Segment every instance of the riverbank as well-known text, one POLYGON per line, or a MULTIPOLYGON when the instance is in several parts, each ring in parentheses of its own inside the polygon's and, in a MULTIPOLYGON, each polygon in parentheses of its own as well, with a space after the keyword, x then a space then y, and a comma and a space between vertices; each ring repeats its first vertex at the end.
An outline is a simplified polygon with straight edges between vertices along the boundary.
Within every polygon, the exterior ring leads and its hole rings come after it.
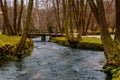
MULTIPOLYGON (((82 41, 79 42, 81 43, 79 43, 75 46, 73 47, 76 48, 86 49, 89 50, 87 49, 91 50, 95 50, 99 51, 97 50, 103 51, 104 50, 103 47, 101 39, 97 37, 83 37, 82 41)), ((120 68, 118 67, 116 67, 107 65, 105 66, 104 67, 103 71, 107 73, 111 80, 120 80, 120 68)), ((49 40, 52 42, 54 42, 59 44, 62 45, 70 47, 72 46, 67 42, 68 41, 64 38, 66 37, 54 37, 49 40)))
POLYGON ((27 39, 25 45, 25 49, 24 47, 23 51, 15 53, 16 44, 19 42, 20 38, 20 36, 9 36, 0 34, 0 64, 3 64, 3 61, 5 64, 5 62, 13 60, 16 61, 29 55, 31 50, 32 50, 33 46, 33 43, 31 39, 27 39))
POLYGON ((96 50, 103 51, 103 47, 102 42, 100 38, 92 38, 94 37, 88 38, 84 37, 81 42, 76 45, 74 45, 74 47, 69 44, 66 40, 65 37, 52 37, 50 40, 50 42, 54 42, 59 44, 62 45, 75 48, 78 48, 92 50, 96 50))

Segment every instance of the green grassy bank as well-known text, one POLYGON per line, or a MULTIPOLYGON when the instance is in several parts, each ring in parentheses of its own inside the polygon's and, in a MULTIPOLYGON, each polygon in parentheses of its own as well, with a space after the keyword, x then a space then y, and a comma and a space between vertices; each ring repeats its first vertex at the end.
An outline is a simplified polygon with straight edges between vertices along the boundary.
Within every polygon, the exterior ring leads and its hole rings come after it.
MULTIPOLYGON (((86 49, 93 50, 99 50, 103 51, 104 50, 103 47, 102 42, 100 38, 83 38, 78 44, 73 47, 74 48, 86 49)), ((106 65, 102 68, 104 68, 103 71, 107 73, 109 77, 110 80, 120 80, 120 68, 118 67, 106 65)), ((67 41, 65 37, 53 37, 49 40, 52 42, 58 43, 58 44, 70 47, 72 47, 67 41)))
POLYGON ((15 53, 16 44, 19 42, 20 38, 20 36, 9 36, 0 34, 0 63, 1 65, 4 61, 5 62, 13 60, 16 61, 25 57, 29 55, 31 50, 32 50, 33 46, 33 43, 31 39, 27 39, 25 44, 25 48, 20 52, 15 53))
MULTIPOLYGON (((81 42, 76 45, 72 44, 74 45, 74 48, 89 49, 90 50, 103 50, 103 46, 100 38, 83 38, 82 41, 79 41, 81 42)), ((54 37, 49 40, 52 42, 53 42, 57 43, 61 45, 66 45, 64 46, 72 47, 67 41, 65 38, 66 37, 54 37)))

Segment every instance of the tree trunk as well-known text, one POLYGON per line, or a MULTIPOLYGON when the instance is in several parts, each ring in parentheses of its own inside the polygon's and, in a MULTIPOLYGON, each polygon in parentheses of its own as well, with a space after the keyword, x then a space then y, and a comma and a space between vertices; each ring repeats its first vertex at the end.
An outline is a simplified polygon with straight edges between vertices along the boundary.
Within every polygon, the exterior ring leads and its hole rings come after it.
POLYGON ((29 29, 29 27, 31 23, 31 17, 33 5, 33 0, 29 0, 29 2, 27 10, 27 14, 25 23, 24 28, 24 29, 21 39, 18 44, 16 49, 16 53, 17 52, 23 51, 21 50, 25 48, 24 47, 27 37, 29 29))
MULTIPOLYGON (((87 20, 85 20, 88 7, 88 4, 86 0, 85 7, 83 15, 83 27, 82 31, 83 29, 82 34, 85 35, 86 35, 86 34, 87 29, 86 31, 87 27, 85 24, 87 21, 87 20)), ((89 17, 88 19, 89 22, 89 17)))
POLYGON ((68 15, 67 13, 68 17, 68 23, 70 36, 70 41, 74 41, 74 36, 73 23, 73 19, 72 6, 72 0, 69 0, 68 3, 68 8, 67 6, 68 12, 67 11, 68 15))
POLYGON ((68 22, 67 17, 68 19, 67 11, 67 7, 66 9, 67 5, 67 4, 65 0, 62 0, 62 4, 63 14, 63 23, 65 30, 65 32, 67 40, 71 39, 70 38, 69 32, 68 29, 69 29, 68 26, 68 22))
POLYGON ((14 16, 13 20, 14 22, 13 26, 15 33, 16 36, 17 32, 17 0, 14 0, 14 16))
POLYGON ((86 26, 85 30, 83 34, 86 35, 87 35, 87 31, 88 31, 91 19, 92 13, 93 12, 90 12, 88 20, 86 24, 86 26))
POLYGON ((112 65, 120 66, 120 54, 119 56, 120 49, 118 45, 119 44, 114 43, 114 41, 112 39, 108 30, 107 22, 106 21, 104 8, 103 4, 103 0, 96 0, 97 6, 96 5, 94 1, 95 0, 88 0, 90 6, 92 11, 93 12, 98 23, 100 27, 101 31, 101 37, 104 48, 104 52, 107 59, 107 64, 112 65))
POLYGON ((77 2, 72 0, 65 0, 67 1, 64 0, 62 1, 63 5, 62 3, 63 9, 63 19, 65 30, 67 41, 72 45, 78 45, 76 44, 80 41, 82 34, 83 19, 83 12, 84 4, 84 0, 79 0, 81 1, 77 0, 77 2), (74 27, 75 29, 74 24, 73 22, 75 22, 75 25, 77 29, 77 34, 78 32, 77 36, 75 35, 74 34, 74 27))
POLYGON ((101 29, 101 36, 104 47, 105 54, 108 55, 107 58, 108 58, 109 54, 110 56, 112 51, 113 52, 112 48, 114 45, 113 46, 113 41, 108 30, 107 21, 106 23, 105 13, 104 9, 103 2, 102 0, 98 0, 96 1, 98 6, 97 6, 99 10, 98 11, 99 24, 101 29))
POLYGON ((82 34, 83 30, 82 31, 83 23, 83 19, 84 13, 83 15, 84 10, 83 12, 84 8, 84 0, 80 0, 80 4, 78 16, 78 28, 77 41, 78 41, 82 38, 82 34))
POLYGON ((120 0, 115 0, 116 6, 116 26, 115 39, 116 42, 120 43, 120 0))
POLYGON ((4 19, 3 24, 2 34, 8 34, 6 23, 5 17, 3 17, 3 21, 4 19))
POLYGON ((61 27, 60 20, 60 0, 53 0, 53 5, 55 16, 56 20, 59 30, 59 31, 63 33, 64 32, 61 27))
POLYGON ((10 23, 8 16, 7 4, 6 0, 4 0, 4 5, 3 6, 3 1, 1 0, 0 0, 1 8, 3 13, 4 21, 6 22, 6 26, 8 33, 8 35, 14 35, 15 33, 13 28, 10 23))
POLYGON ((39 27, 41 26, 39 22, 40 22, 39 17, 39 1, 37 0, 35 2, 35 28, 37 29, 41 28, 39 27))
POLYGON ((21 24, 22 14, 23 10, 24 0, 21 0, 21 5, 19 14, 18 19, 18 23, 17 27, 18 25, 17 29, 18 33, 21 32, 21 24))

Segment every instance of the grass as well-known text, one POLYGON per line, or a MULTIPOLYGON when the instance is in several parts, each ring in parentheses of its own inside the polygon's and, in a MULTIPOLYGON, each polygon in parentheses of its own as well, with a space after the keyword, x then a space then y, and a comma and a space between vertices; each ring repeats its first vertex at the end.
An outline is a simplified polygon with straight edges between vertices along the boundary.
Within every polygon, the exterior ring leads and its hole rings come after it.
POLYGON ((65 37, 54 37, 53 39, 57 40, 61 40, 65 41, 66 40, 65 37))
POLYGON ((16 61, 21 59, 29 55, 30 55, 30 51, 31 51, 33 47, 33 43, 31 39, 28 38, 24 46, 24 48, 22 48, 22 51, 15 53, 16 48, 16 44, 19 42, 21 37, 19 36, 9 36, 0 34, 0 65, 2 65, 4 61, 5 62, 12 61, 16 61))
POLYGON ((82 41, 81 41, 77 44, 72 43, 74 44, 69 44, 65 38, 66 37, 54 37, 49 40, 52 42, 54 42, 59 44, 62 45, 74 48, 78 48, 92 50, 96 50, 103 51, 103 47, 102 42, 100 38, 90 38, 92 37, 86 38, 82 38, 82 41))
MULTIPOLYGON (((100 38, 82 38, 82 41, 80 42, 87 42, 94 43, 98 43, 102 44, 102 42, 100 38)), ((53 39, 57 40, 61 40, 62 41, 63 40, 64 42, 65 38, 66 37, 56 37, 53 39)))
POLYGON ((87 42, 94 43, 98 43, 102 44, 102 42, 100 38, 84 38, 83 37, 82 42, 87 42))
POLYGON ((13 36, 1 35, 0 33, 0 45, 8 44, 13 45, 17 44, 20 39, 20 37, 18 36, 13 36))
MULTIPOLYGON (((9 36, 0 34, 0 45, 8 44, 11 45, 16 45, 19 41, 21 37, 19 36, 9 36)), ((26 40, 29 41, 29 39, 26 40)))

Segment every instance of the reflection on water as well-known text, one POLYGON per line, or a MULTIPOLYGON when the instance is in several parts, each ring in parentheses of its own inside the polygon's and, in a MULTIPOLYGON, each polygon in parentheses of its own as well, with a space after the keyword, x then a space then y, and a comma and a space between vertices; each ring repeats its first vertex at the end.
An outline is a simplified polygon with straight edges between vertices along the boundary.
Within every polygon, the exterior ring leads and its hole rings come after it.
POLYGON ((101 73, 102 68, 105 63, 106 60, 105 60, 103 52, 93 51, 89 51, 77 49, 74 49, 61 46, 54 43, 48 42, 35 42, 35 47, 32 52, 31 56, 28 57, 21 61, 17 62, 11 62, 7 64, 2 65, 0 68, 0 80, 106 80, 106 74, 102 72, 101 73))

